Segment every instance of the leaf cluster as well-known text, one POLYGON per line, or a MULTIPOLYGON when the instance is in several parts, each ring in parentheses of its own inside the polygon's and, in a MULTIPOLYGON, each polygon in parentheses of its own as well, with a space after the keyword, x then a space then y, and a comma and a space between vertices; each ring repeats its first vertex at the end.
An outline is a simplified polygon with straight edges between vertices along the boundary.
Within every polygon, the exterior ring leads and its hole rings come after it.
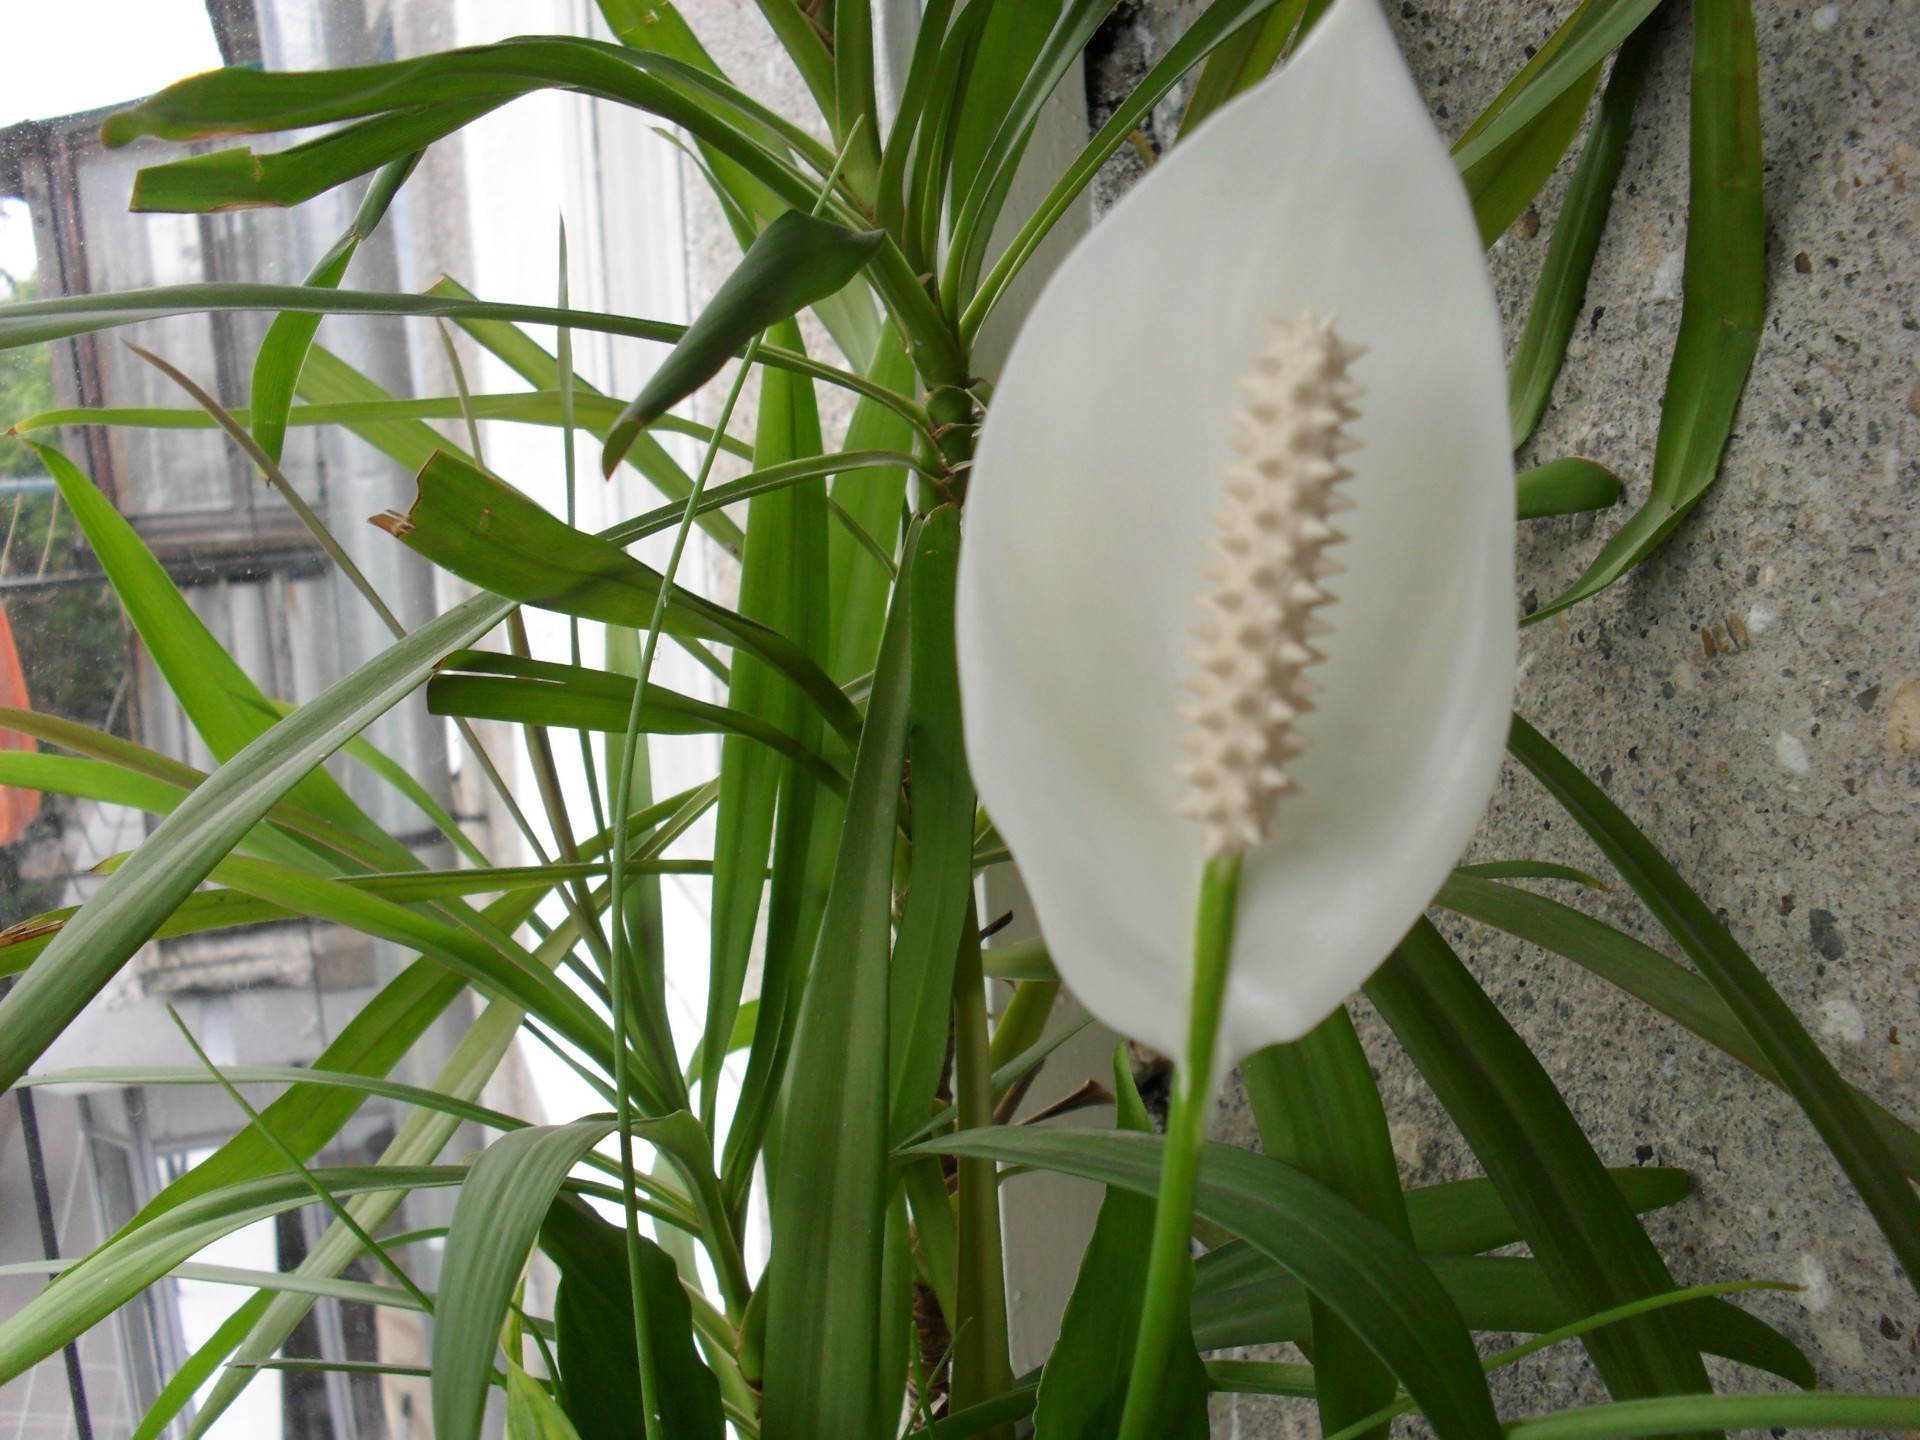
MULTIPOLYGON (((891 116, 880 111, 867 0, 756 0, 821 112, 816 135, 730 82, 666 0, 601 0, 617 43, 543 36, 335 72, 220 71, 182 82, 108 122, 109 143, 305 133, 287 149, 220 148, 142 171, 135 206, 183 212, 293 203, 370 176, 354 223, 301 285, 212 284, 17 303, 0 311, 1 398, 28 444, 4 464, 45 470, 149 656, 218 766, 205 774, 81 716, 0 715, 51 750, 0 752, 0 783, 142 808, 162 819, 86 904, 0 933, 0 1079, 9 1084, 281 1084, 277 1099, 0 1327, 0 1381, 24 1372, 167 1274, 220 1278, 255 1292, 166 1386, 137 1432, 213 1423, 323 1296, 431 1313, 435 1435, 470 1440, 497 1385, 515 1437, 893 1437, 982 1435, 1111 1436, 1127 1389, 1161 1146, 1125 1061, 1115 1062, 1113 1132, 1011 1122, 1036 1071, 1073 1030, 1049 1022, 1060 988, 1041 943, 991 947, 974 880, 1006 853, 974 796, 959 724, 952 605, 967 472, 984 400, 972 347, 1041 242, 1151 110, 1186 85, 1185 131, 1284 61, 1327 8, 1323 0, 1212 0, 1024 216, 1005 213, 1046 101, 1114 7, 1111 0, 929 0, 891 116), (48 434, 75 425, 223 429, 273 485, 289 427, 338 425, 418 475, 417 500, 377 522, 475 594, 409 634, 307 510, 301 516, 395 633, 393 646, 297 710, 262 691, 202 624, 137 534, 48 434), (632 106, 679 130, 742 246, 740 266, 689 326, 573 308, 563 278, 553 307, 484 302, 450 279, 421 296, 349 289, 352 256, 402 193, 420 153, 490 110, 547 88, 632 106), (303 1072, 138 1070, 29 1075, 37 1059, 148 939, 296 916, 355 928, 415 954, 303 1072), (192 388, 180 407, 59 412, 35 385, 41 345, 154 317, 226 310, 273 312, 243 411, 192 388), (508 725, 526 746, 555 853, 500 865, 361 731, 421 688, 498 778, 470 720, 508 725), (1105 1187, 1057 1347, 1037 1375, 1012 1373, 1000 1215, 1032 1168, 1105 1187), (326 314, 447 320, 526 382, 518 392, 396 399, 317 341, 326 314), (478 421, 560 428, 571 472, 580 434, 659 491, 661 505, 592 535, 486 468, 478 421), (673 1045, 659 881, 670 872, 711 887, 707 1015, 692 1054, 673 1045), (482 1107, 486 1081, 517 1042, 553 1048, 605 1102, 604 1113, 550 1126, 482 1107), (219 1273, 192 1258, 223 1234, 320 1199, 335 1219, 296 1274, 219 1273), (338 754, 397 789, 442 827, 467 864, 437 872, 375 824, 323 764, 338 754), (578 330, 666 342, 670 358, 632 400, 595 391, 571 363, 578 330), (416 1286, 415 1235, 382 1235, 412 1192, 458 1191, 435 1292, 416 1286), (407 1110, 375 1165, 309 1168, 371 1095, 407 1110), (678 795, 652 793, 648 736, 718 735, 715 772, 678 795), (388 1078, 435 1020, 471 994, 479 1015, 426 1084, 388 1078), (718 604, 677 579, 693 530, 740 561, 739 593, 718 604), (714 676, 711 696, 677 693, 654 674, 663 639, 714 676), (522 608, 568 617, 568 654, 531 653, 522 608), (551 1313, 529 1312, 521 1283, 536 1249, 561 1277, 551 1313), (709 379, 732 376, 730 400, 711 425, 676 409, 709 379), (855 399, 843 447, 824 444, 820 385, 855 399), (554 755, 576 743, 591 800, 569 812, 554 755), (476 1120, 498 1134, 480 1155, 438 1164, 458 1125, 476 1120), (795 317, 811 309, 839 354, 810 356, 795 317), (674 559, 658 569, 629 552, 645 535, 671 536, 674 559), (396 1285, 340 1279, 371 1250, 396 1285), (762 1198, 771 1259, 749 1269, 762 1198), (711 812, 711 846, 690 854, 685 836, 711 812), (710 484, 723 453, 750 468, 710 484), (758 398, 731 425, 749 370, 758 398), (667 435, 702 447, 690 470, 667 435), (464 420, 464 447, 431 425, 464 420)), ((1366 992, 1486 1170, 1483 1179, 1404 1189, 1375 1079, 1346 1013, 1245 1067, 1265 1154, 1209 1146, 1200 1170, 1190 1323, 1161 1382, 1164 1434, 1204 1435, 1209 1392, 1278 1394, 1316 1405, 1325 1434, 1374 1437, 1411 1410, 1446 1438, 1499 1432, 1486 1372, 1562 1341, 1582 1344, 1611 1401, 1508 1422, 1530 1440, 1775 1426, 1920 1425, 1910 1398, 1819 1394, 1806 1356, 1730 1296, 1749 1281, 1680 1288, 1639 1216, 1685 1200, 1679 1171, 1607 1171, 1551 1079, 1432 922, 1421 920, 1366 992), (1714 1394, 1706 1354, 1772 1373, 1805 1393, 1714 1394), (1295 1343, 1309 1364, 1208 1359, 1219 1349, 1295 1343), (1488 1331, 1534 1338, 1483 1356, 1488 1331)), ((1526 859, 1459 869, 1434 904, 1586 967, 1782 1087, 1823 1137, 1910 1276, 1920 1277, 1920 1135, 1841 1078, 1723 921, 1558 747, 1516 716, 1511 751, 1600 849, 1667 943, 1656 949, 1545 891, 1598 880, 1526 859)), ((1753 18, 1746 0, 1695 7, 1686 296, 1647 500, 1552 611, 1588 598, 1651 553, 1712 483, 1759 336, 1762 226, 1753 18)), ((1594 112, 1512 369, 1515 445, 1531 434, 1559 372, 1660 21, 1656 0, 1583 0, 1461 139, 1455 157, 1488 242, 1534 199, 1594 112)), ((1515 507, 1532 517, 1610 506, 1623 486, 1597 462, 1566 458, 1523 474, 1515 507)))

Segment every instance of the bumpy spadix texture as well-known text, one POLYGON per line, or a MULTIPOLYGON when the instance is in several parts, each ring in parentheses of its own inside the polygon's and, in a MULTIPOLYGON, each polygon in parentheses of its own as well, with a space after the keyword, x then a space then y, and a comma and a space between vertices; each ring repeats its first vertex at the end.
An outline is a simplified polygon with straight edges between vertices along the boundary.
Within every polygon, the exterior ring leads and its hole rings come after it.
POLYGON ((1325 656, 1310 642, 1330 631, 1316 612, 1334 601, 1321 582, 1341 569, 1325 550, 1343 538, 1329 518, 1352 504, 1336 487, 1352 475, 1339 458, 1359 443, 1347 432, 1361 388, 1347 376, 1360 351, 1341 342, 1330 322, 1308 314, 1297 321, 1273 323, 1271 340, 1241 384, 1247 404, 1235 414, 1237 460, 1226 469, 1223 501, 1213 516, 1217 526, 1191 652, 1195 667, 1185 683, 1192 698, 1180 711, 1190 727, 1181 744, 1190 757, 1175 768, 1190 790, 1180 812, 1203 823, 1210 857, 1246 850, 1271 834, 1277 800, 1293 785, 1286 766, 1307 744, 1298 722, 1312 707, 1317 687, 1304 671, 1325 656))
POLYGON ((1274 828, 1243 853, 1236 937, 1216 1065, 1307 1032, 1367 978, 1433 896, 1474 830, 1497 774, 1509 720, 1514 652, 1514 499, 1500 324, 1469 204, 1376 0, 1335 0, 1283 70, 1215 114, 1163 158, 1069 255, 1033 307, 996 382, 969 485, 958 606, 962 695, 970 762, 982 800, 1013 854, 1054 961, 1080 1000, 1109 1027, 1184 1059, 1196 892, 1209 852, 1208 826, 1178 813, 1197 791, 1174 772, 1197 721, 1180 716, 1191 675, 1195 591, 1218 538, 1223 474, 1248 460, 1232 443, 1256 434, 1230 417, 1255 403, 1240 387, 1274 339, 1271 320, 1336 315, 1340 336, 1368 347, 1351 372, 1367 393, 1343 431, 1361 443, 1333 494, 1350 498, 1332 606, 1306 607, 1331 633, 1295 637, 1325 653, 1280 698, 1317 686, 1312 710, 1293 707, 1274 828))

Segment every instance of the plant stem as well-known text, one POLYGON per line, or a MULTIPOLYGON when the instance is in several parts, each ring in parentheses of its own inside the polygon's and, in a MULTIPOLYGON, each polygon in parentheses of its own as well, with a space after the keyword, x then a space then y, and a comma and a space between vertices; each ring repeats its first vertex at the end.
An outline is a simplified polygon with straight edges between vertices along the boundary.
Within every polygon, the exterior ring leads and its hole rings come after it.
MULTIPOLYGON (((959 1241, 956 1290, 958 1310, 948 1318, 953 1328, 951 1402, 957 1410, 993 1399, 1012 1388, 997 1169, 992 1160, 963 1159, 958 1162, 957 1227, 959 1241)), ((970 901, 954 974, 954 1098, 959 1127, 964 1130, 992 1125, 994 1104, 985 990, 976 913, 970 901)), ((1010 1425, 984 1431, 989 1440, 1005 1440, 1013 1434, 1010 1425)))
POLYGON ((1190 1233, 1198 1170, 1214 1097, 1213 1062, 1232 949, 1242 856, 1235 853, 1210 859, 1202 878, 1196 917, 1194 963, 1186 1055, 1175 1071, 1144 1302, 1133 1357, 1119 1440, 1154 1440, 1161 1433, 1160 1414, 1169 1353, 1187 1324, 1192 1284, 1190 1233))

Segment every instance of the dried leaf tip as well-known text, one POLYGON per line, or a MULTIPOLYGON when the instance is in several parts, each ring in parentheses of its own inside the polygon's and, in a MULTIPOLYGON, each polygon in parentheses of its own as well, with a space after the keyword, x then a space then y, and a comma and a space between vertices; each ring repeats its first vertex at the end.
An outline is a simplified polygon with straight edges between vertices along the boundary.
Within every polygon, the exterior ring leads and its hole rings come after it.
POLYGON ((1360 390, 1346 372, 1364 350, 1338 338, 1332 321, 1307 313, 1294 322, 1271 322, 1271 340, 1241 384, 1249 403, 1235 414, 1238 460, 1225 471, 1224 504, 1212 515, 1217 527, 1190 653, 1195 667, 1185 683, 1193 698, 1179 712, 1189 726, 1181 745, 1189 757, 1175 768, 1189 792, 1180 812, 1203 823, 1210 858, 1246 850, 1271 834, 1276 803, 1293 785, 1285 768, 1305 747, 1295 721, 1310 708, 1318 687, 1302 672, 1323 657, 1310 642, 1331 628, 1313 613, 1334 600, 1320 582, 1342 569, 1324 551, 1344 538, 1328 521, 1353 504, 1334 487, 1351 475, 1339 459, 1359 444, 1347 431, 1360 390))

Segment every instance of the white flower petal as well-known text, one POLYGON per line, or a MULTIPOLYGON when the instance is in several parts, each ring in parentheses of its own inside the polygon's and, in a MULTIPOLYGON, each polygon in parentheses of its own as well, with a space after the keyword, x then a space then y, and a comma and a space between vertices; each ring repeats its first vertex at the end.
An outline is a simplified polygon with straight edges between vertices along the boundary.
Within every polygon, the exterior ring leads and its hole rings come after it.
POLYGON ((1194 903, 1203 862, 1202 827, 1178 816, 1179 704, 1195 601, 1245 376, 1266 341, 1267 320, 1333 314, 1342 340, 1369 348, 1352 373, 1364 387, 1341 548, 1317 708, 1300 723, 1309 748, 1289 769, 1300 789, 1280 802, 1277 836, 1248 853, 1219 1064, 1307 1032, 1366 979, 1428 902, 1473 831, 1495 780, 1508 723, 1515 645, 1512 568, 1514 499, 1499 321, 1469 204, 1374 0, 1338 0, 1284 71, 1222 110, 1137 185, 1061 267, 1030 314, 997 386, 971 477, 958 601, 961 674, 970 757, 982 798, 1020 867, 1057 966, 1080 999, 1105 1023, 1177 1057, 1184 1051, 1194 903))

